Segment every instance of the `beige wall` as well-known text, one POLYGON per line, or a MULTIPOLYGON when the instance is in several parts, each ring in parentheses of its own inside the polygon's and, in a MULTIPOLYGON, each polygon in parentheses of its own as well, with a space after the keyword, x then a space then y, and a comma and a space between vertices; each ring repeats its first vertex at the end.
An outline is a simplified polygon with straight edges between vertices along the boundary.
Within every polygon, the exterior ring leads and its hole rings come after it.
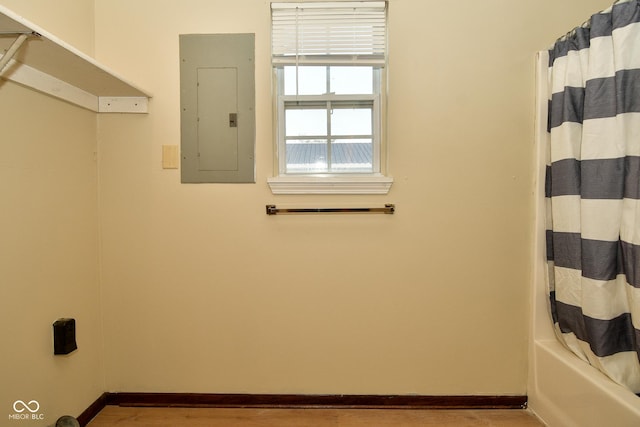
POLYGON ((262 0, 208 1, 97 0, 96 5, 97 58, 116 67, 155 94, 148 117, 99 117, 107 387, 112 391, 322 393, 526 394, 527 332, 532 173, 533 73, 534 52, 549 45, 559 35, 608 4, 608 0, 556 2, 390 0, 389 124, 390 172, 396 179, 389 196, 273 196, 265 182, 273 172, 269 50, 269 2, 262 0), (161 144, 179 144, 178 34, 185 33, 228 33, 256 33, 257 184, 180 185, 178 171, 160 169, 161 144), (395 216, 334 216, 266 217, 264 204, 305 204, 366 203, 377 205, 393 201, 398 208, 395 216))
MULTIPOLYGON (((51 425, 63 414, 78 415, 105 390, 99 286, 98 249, 97 169, 94 156, 96 151, 96 115, 6 81, 0 80, 0 193, 1 197, 0 220, 0 339, 2 343, 0 377, 0 424, 4 426, 51 425), (78 350, 67 356, 53 356, 52 323, 60 317, 76 318, 78 350), (13 401, 39 401, 43 421, 31 422, 10 420, 13 401)), ((18 1, 0 0, 1 4, 52 32, 64 35, 67 41, 88 51, 93 51, 93 3, 89 1, 18 1)))
POLYGON ((76 415, 103 391, 418 394, 526 394, 529 260, 532 215, 533 53, 610 2, 606 0, 518 2, 500 0, 449 2, 390 0, 389 133, 389 170, 396 180, 388 196, 273 196, 266 183, 273 166, 268 2, 263 0, 111 0, 52 2, 41 0, 0 0, 5 5, 84 51, 153 93, 149 115, 96 115, 9 83, 0 83, 0 116, 2 120, 0 187, 4 205, 0 213, 3 326, 0 339, 9 344, 1 373, 0 406, 6 409, 16 400, 38 399, 50 420, 64 412, 76 415), (180 185, 178 171, 160 169, 162 144, 179 144, 178 33, 256 33, 257 184, 180 185), (264 204, 382 204, 396 203, 396 215, 267 217, 264 204), (51 322, 64 315, 77 318, 79 350, 69 357, 52 357, 51 322))

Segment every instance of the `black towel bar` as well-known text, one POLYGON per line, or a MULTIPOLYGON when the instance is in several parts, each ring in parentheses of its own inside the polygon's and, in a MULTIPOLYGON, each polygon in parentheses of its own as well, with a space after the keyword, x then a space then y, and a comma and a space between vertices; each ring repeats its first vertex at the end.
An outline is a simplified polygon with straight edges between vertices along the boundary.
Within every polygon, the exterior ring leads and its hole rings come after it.
POLYGON ((298 214, 321 213, 373 213, 394 214, 395 210, 395 204, 385 204, 385 207, 375 208, 278 208, 274 205, 266 205, 266 211, 267 215, 288 214, 298 214))

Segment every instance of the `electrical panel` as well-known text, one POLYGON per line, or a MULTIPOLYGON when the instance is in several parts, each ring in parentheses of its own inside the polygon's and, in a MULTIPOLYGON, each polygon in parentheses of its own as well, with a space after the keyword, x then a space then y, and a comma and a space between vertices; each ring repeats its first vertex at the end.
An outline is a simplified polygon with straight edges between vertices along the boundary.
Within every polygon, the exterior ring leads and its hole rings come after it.
POLYGON ((194 34, 180 36, 181 122, 181 179, 183 183, 255 183, 255 34, 194 34))

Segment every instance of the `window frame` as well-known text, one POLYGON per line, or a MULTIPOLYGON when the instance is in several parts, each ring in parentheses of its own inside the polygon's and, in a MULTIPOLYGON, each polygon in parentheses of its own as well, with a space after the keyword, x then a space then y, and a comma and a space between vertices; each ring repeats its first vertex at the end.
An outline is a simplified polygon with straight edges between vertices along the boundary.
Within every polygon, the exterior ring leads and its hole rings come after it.
MULTIPOLYGON (((308 57, 280 58, 273 57, 272 68, 273 77, 274 145, 274 176, 266 180, 274 194, 387 194, 393 182, 393 178, 386 175, 388 158, 386 135, 386 88, 387 69, 385 52, 383 61, 376 57, 369 62, 361 57, 338 55, 329 55, 308 57), (319 102, 328 103, 359 102, 372 104, 372 171, 295 172, 287 171, 286 162, 285 116, 287 104, 319 102), (372 67, 373 77, 373 93, 352 95, 327 93, 319 95, 285 95, 284 66, 365 66, 372 67)), ((340 2, 333 1, 324 4, 340 7, 340 2)), ((385 3, 385 16, 389 5, 385 3)))
MULTIPOLYGON (((278 176, 303 176, 307 175, 324 176, 341 176, 345 177, 351 175, 361 176, 372 175, 379 175, 381 171, 381 132, 382 128, 381 121, 381 80, 382 68, 372 67, 373 90, 371 94, 339 94, 327 93, 319 95, 284 95, 284 67, 276 67, 278 85, 276 121, 277 131, 276 135, 278 159, 278 176), (287 170, 286 147, 287 140, 285 132, 287 104, 295 104, 299 104, 302 108, 316 104, 322 107, 330 108, 329 104, 334 103, 343 106, 350 103, 355 106, 359 104, 371 106, 372 110, 371 136, 372 144, 372 162, 371 171, 362 172, 352 171, 341 172, 337 171, 317 172, 295 172, 287 170)), ((328 131, 327 140, 338 139, 328 131)), ((351 135, 347 137, 354 137, 357 135, 351 135)))

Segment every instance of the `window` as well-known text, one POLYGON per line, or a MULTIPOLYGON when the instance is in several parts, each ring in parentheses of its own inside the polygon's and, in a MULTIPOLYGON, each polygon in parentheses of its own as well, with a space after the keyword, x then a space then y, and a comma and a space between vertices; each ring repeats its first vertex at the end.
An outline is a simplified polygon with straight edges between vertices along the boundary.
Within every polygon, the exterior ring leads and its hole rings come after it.
POLYGON ((387 193, 392 181, 383 175, 384 77, 386 54, 386 1, 364 1, 360 2, 302 3, 272 3, 272 60, 274 71, 278 173, 269 183, 274 193, 387 193))
POLYGON ((377 124, 379 120, 379 70, 373 67, 343 66, 309 66, 305 67, 285 66, 277 71, 283 75, 284 94, 278 97, 278 115, 280 119, 280 150, 286 154, 280 160, 280 172, 285 174, 308 173, 370 173, 379 172, 379 156, 375 155, 379 150, 379 133, 377 124))

